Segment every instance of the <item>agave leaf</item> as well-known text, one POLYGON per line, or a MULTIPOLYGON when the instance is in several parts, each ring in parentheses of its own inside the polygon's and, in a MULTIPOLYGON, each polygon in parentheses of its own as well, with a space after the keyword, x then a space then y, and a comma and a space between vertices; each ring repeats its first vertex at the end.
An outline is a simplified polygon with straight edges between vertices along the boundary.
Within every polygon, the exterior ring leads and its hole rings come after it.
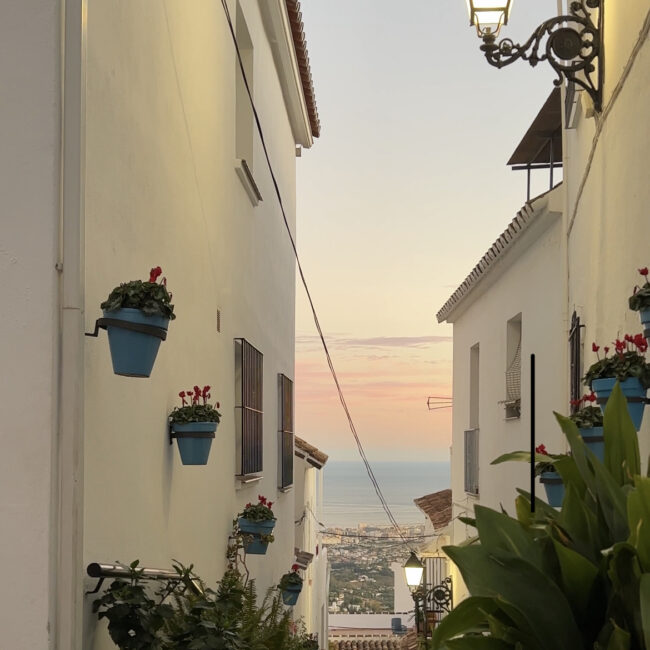
POLYGON ((636 548, 641 566, 646 572, 650 572, 650 479, 638 475, 635 479, 635 489, 630 491, 627 496, 627 508, 630 531, 629 543, 636 548))
POLYGON ((487 630, 487 614, 496 611, 498 607, 493 598, 485 597, 469 597, 461 602, 448 614, 438 624, 434 629, 432 637, 432 650, 436 650, 442 647, 440 644, 463 633, 480 632, 487 630))
POLYGON ((540 546, 534 543, 534 539, 518 521, 505 514, 499 513, 486 507, 475 505, 476 524, 481 544, 488 551, 504 551, 526 560, 539 569, 543 569, 542 555, 540 546))
POLYGON ((443 549, 458 567, 471 594, 475 596, 488 597, 498 597, 521 612, 541 649, 548 650, 556 650, 560 648, 581 648, 581 636, 567 599, 561 590, 547 575, 525 560, 508 553, 500 552, 494 553, 479 545, 471 547, 461 548, 448 546, 443 549))
POLYGON ((644 643, 646 648, 650 648, 650 573, 645 573, 640 580, 640 605, 644 643))
POLYGON ((619 485, 632 484, 633 476, 640 474, 640 460, 638 440, 637 434, 627 408, 627 403, 618 381, 617 381, 607 403, 604 414, 604 435, 605 453, 604 457, 605 465, 619 485))

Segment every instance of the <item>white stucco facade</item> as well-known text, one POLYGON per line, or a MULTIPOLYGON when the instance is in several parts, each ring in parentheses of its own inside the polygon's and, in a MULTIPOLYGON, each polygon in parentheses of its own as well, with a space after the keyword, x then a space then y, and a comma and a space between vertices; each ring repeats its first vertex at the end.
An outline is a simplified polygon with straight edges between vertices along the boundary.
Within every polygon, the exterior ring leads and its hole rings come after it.
MULTIPOLYGON (((142 566, 169 568, 173 558, 189 565, 211 586, 222 576, 233 517, 261 493, 275 503, 275 540, 265 556, 248 556, 247 565, 261 595, 291 566, 294 558, 296 501, 305 491, 278 489, 278 374, 294 378, 295 263, 289 239, 251 113, 243 115, 237 91, 237 58, 222 5, 208 0, 143 2, 15 2, 3 13, 0 76, 10 101, 0 105, 0 122, 7 128, 1 155, 3 196, 9 219, 3 219, 0 253, 2 299, 13 308, 0 317, 3 374, 4 437, 12 436, 14 452, 0 460, 2 541, 0 552, 10 589, 0 589, 0 646, 16 650, 40 648, 113 648, 104 627, 91 612, 93 596, 83 595, 97 583, 84 575, 87 563, 140 560, 142 566), (149 380, 114 376, 105 332, 85 338, 101 315, 100 304, 118 283, 147 278, 151 267, 162 266, 177 312, 149 380), (237 478, 235 342, 242 337, 263 353, 263 472, 248 484, 237 478), (178 392, 196 384, 208 385, 222 415, 207 466, 183 466, 167 435, 167 414, 179 403, 178 392), (253 201, 239 174, 238 126, 249 130, 251 148, 247 160, 262 200, 253 201)), ((312 144, 311 118, 301 83, 287 2, 228 1, 235 28, 244 26, 249 39, 252 90, 291 230, 295 238, 295 148, 312 144)), ((314 581, 327 579, 325 556, 313 569, 314 581)), ((319 611, 309 611, 309 627, 318 632, 319 611)), ((309 584, 303 598, 311 603, 309 584)))

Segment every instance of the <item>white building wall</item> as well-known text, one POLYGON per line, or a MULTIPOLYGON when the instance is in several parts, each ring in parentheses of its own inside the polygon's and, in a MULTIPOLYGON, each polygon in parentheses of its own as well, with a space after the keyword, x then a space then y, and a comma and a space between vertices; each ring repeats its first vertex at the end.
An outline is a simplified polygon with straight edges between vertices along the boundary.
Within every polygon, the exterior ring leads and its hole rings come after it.
MULTIPOLYGON (((277 373, 294 376, 294 259, 257 136, 252 169, 264 200, 254 209, 235 171, 235 54, 220 3, 204 0, 188 3, 179 0, 155 3, 90 3, 88 17, 86 289, 86 329, 90 331, 110 290, 120 282, 146 277, 151 266, 163 267, 178 318, 171 323, 150 380, 114 376, 105 334, 86 340, 85 497, 85 562, 139 559, 143 566, 170 568, 172 558, 194 566, 197 573, 213 586, 225 569, 225 552, 232 521, 245 504, 263 494, 271 500, 278 520, 267 556, 247 556, 247 566, 262 595, 292 563, 294 543, 294 493, 277 491, 277 373), (235 355, 233 339, 243 336, 264 354, 264 478, 244 487, 235 478, 235 355), (222 415, 207 467, 182 466, 176 446, 167 442, 166 416, 179 401, 176 393, 195 384, 211 384, 212 401, 219 401, 222 415), (221 309, 221 333, 217 332, 217 309, 221 309)), ((291 227, 295 225, 295 145, 257 2, 242 0, 242 7, 255 49, 255 97, 291 227)), ((112 648, 91 610, 92 597, 86 598, 86 648, 112 648)))
POLYGON ((56 508, 51 491, 55 474, 57 417, 58 291, 57 263, 60 209, 60 180, 62 99, 60 57, 60 1, 27 0, 3 4, 0 23, 0 85, 3 97, 0 103, 0 194, 3 204, 0 222, 0 356, 1 376, 0 403, 4 420, 0 432, 3 450, 0 459, 0 563, 3 568, 3 586, 0 590, 0 646, 17 650, 48 649, 56 631, 54 603, 54 520, 56 508))
MULTIPOLYGON (((597 358, 591 351, 592 340, 612 347, 611 342, 626 333, 637 333, 641 331, 638 313, 628 310, 627 299, 640 278, 636 269, 650 265, 650 235, 648 166, 650 146, 650 130, 644 117, 650 102, 650 86, 648 82, 650 67, 650 44, 648 37, 650 6, 647 0, 634 0, 626 3, 607 2, 605 9, 605 79, 602 115, 592 118, 586 117, 587 99, 579 106, 576 128, 565 131, 564 178, 568 188, 565 224, 568 237, 569 259, 569 313, 575 309, 584 325, 585 369, 597 358)), ((639 436, 643 463, 650 453, 650 418, 646 416, 639 436)))
MULTIPOLYGON (((492 466, 490 461, 507 452, 530 449, 530 354, 536 354, 536 439, 551 451, 565 452, 565 443, 552 411, 568 413, 567 390, 567 331, 564 307, 563 261, 561 254, 561 217, 562 187, 534 202, 537 215, 528 230, 482 279, 480 283, 449 318, 454 323, 454 340, 453 407, 451 476, 453 509, 452 536, 454 545, 475 534, 475 530, 456 519, 461 514, 472 516, 476 503, 498 509, 502 506, 513 515, 517 488, 530 489, 529 466, 523 462, 492 466), (471 428, 469 419, 470 349, 479 344, 479 496, 464 492, 464 432, 471 428), (521 417, 506 420, 504 405, 500 403, 505 399, 506 339, 507 321, 520 314, 522 322, 521 417)), ((454 585, 454 602, 458 603, 467 593, 455 567, 452 573, 454 585)), ((537 494, 543 495, 543 488, 537 483, 537 494)))

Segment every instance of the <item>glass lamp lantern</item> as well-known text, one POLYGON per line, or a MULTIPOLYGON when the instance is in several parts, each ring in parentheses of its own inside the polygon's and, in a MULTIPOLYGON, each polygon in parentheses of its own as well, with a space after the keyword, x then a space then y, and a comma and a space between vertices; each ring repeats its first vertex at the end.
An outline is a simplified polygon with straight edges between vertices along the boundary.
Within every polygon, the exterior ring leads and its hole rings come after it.
POLYGON ((411 552, 411 554, 404 566, 405 575, 407 584, 410 589, 413 590, 419 586, 422 578, 424 568, 423 565, 414 552, 411 552))
POLYGON ((499 32, 502 26, 507 24, 511 10, 512 0, 467 0, 470 21, 470 25, 475 26, 480 37, 488 35, 495 37, 499 32))

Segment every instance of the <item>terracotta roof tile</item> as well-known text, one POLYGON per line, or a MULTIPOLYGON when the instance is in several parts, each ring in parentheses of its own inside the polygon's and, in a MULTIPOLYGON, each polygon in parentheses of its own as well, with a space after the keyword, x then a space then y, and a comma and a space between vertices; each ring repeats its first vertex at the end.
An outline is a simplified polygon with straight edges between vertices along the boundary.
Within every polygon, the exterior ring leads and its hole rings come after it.
POLYGON ((452 515, 452 493, 450 488, 414 499, 414 503, 428 516, 435 528, 440 528, 445 526, 451 521, 452 515))
POLYGON ((328 459, 328 455, 324 453, 317 448, 295 435, 295 455, 301 458, 304 458, 313 465, 319 469, 324 466, 328 459))
POLYGON ((286 4, 288 12, 296 55, 300 71, 301 81, 309 116, 311 130, 313 137, 320 137, 320 121, 316 104, 313 82, 310 66, 306 40, 304 32, 304 27, 300 10, 300 2, 297 0, 286 0, 286 4))

